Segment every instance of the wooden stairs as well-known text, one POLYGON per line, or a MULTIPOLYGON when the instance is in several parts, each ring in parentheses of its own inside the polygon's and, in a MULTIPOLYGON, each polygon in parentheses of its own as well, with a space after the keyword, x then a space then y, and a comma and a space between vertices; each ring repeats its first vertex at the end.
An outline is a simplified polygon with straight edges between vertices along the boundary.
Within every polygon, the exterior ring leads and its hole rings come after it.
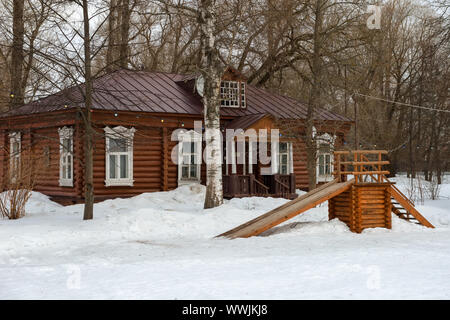
POLYGON ((393 184, 390 188, 391 200, 392 207, 391 205, 392 212, 400 218, 410 222, 422 225, 431 228, 435 227, 419 213, 414 207, 414 203, 410 200, 396 187, 393 184))

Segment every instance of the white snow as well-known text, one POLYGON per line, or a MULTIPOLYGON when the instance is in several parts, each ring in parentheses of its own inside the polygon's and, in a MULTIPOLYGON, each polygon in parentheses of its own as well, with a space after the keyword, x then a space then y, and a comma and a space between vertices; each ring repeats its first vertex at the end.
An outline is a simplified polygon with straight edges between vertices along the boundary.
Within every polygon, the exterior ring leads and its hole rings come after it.
MULTIPOLYGON (((26 208, 26 217, 13 221, 0 219, 0 299, 450 299, 450 183, 441 186, 441 200, 426 200, 416 207, 437 229, 430 229, 401 220, 394 216, 392 230, 378 228, 366 230, 361 234, 351 233, 345 224, 337 220, 329 221, 326 203, 269 230, 259 237, 230 240, 213 237, 286 202, 284 199, 258 198, 231 199, 219 208, 203 210, 204 187, 197 185, 183 186, 171 192, 149 193, 128 199, 109 200, 95 205, 94 221, 82 221, 83 205, 63 207, 51 201, 44 195, 34 192, 26 208)), ((404 177, 398 177, 398 186, 405 191, 401 181, 404 177)))

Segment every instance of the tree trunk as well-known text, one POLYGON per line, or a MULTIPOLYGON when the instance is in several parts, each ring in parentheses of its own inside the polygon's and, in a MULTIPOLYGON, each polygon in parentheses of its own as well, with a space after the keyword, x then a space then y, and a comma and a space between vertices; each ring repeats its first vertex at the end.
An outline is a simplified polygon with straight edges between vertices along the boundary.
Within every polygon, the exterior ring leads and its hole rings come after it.
POLYGON ((121 22, 120 27, 120 33, 119 56, 119 66, 122 68, 128 68, 129 48, 128 41, 129 36, 130 22, 131 10, 129 4, 129 0, 122 0, 120 13, 121 17, 120 22, 121 22))
POLYGON ((83 0, 84 43, 85 73, 85 115, 84 119, 85 129, 84 145, 85 149, 85 193, 84 220, 88 220, 93 219, 94 189, 93 182, 93 130, 91 120, 92 94, 91 56, 90 43, 90 29, 88 9, 88 0, 83 0))
POLYGON ((11 70, 11 92, 10 109, 22 105, 24 102, 24 93, 22 87, 23 68, 24 58, 23 50, 24 42, 24 22, 23 18, 24 8, 24 0, 13 0, 13 40, 12 47, 11 70))
POLYGON ((117 40, 116 42, 117 37, 116 35, 117 29, 116 31, 117 25, 117 0, 110 0, 108 23, 108 43, 106 55, 106 71, 111 72, 115 70, 114 66, 116 63, 117 55, 115 54, 116 50, 117 40))
POLYGON ((204 79, 204 91, 203 95, 205 130, 206 149, 205 151, 207 172, 206 193, 204 208, 211 208, 219 206, 223 203, 222 175, 222 144, 220 132, 220 94, 221 68, 216 47, 215 34, 214 36, 216 19, 215 18, 216 4, 214 0, 201 0, 199 11, 200 37, 202 52, 201 72, 204 79))
POLYGON ((320 105, 321 93, 321 81, 323 69, 321 61, 321 46, 322 38, 321 33, 323 21, 323 0, 316 0, 314 12, 315 12, 315 19, 313 41, 312 74, 312 80, 310 97, 307 110, 306 131, 307 166, 309 186, 309 190, 312 190, 316 188, 316 161, 317 147, 314 135, 313 134, 315 111, 320 105))

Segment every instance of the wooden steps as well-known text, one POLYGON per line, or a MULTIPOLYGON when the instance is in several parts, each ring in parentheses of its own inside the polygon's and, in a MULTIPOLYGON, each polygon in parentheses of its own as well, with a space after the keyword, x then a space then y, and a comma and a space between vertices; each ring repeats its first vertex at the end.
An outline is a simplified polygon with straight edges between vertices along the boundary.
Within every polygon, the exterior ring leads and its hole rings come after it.
POLYGON ((233 229, 219 235, 216 237, 226 237, 231 239, 238 238, 245 238, 257 235, 267 230, 312 208, 325 201, 326 201, 347 190, 354 184, 354 179, 346 182, 338 182, 337 179, 311 191, 306 194, 279 207, 274 209, 263 215, 247 222, 233 229))
POLYGON ((391 186, 389 191, 391 195, 392 212, 400 218, 410 222, 422 225, 431 228, 435 227, 419 213, 415 208, 413 203, 402 193, 395 186, 391 186))

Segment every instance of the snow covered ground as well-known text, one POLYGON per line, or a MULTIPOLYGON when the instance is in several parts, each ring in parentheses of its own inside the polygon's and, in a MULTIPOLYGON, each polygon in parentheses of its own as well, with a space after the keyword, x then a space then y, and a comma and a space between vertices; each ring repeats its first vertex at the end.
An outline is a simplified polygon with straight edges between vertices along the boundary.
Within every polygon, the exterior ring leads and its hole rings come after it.
MULTIPOLYGON (((0 220, 0 299, 450 299, 450 181, 441 187, 441 200, 427 200, 417 208, 437 229, 428 229, 393 217, 393 230, 371 229, 359 234, 350 233, 346 225, 337 220, 327 221, 327 206, 323 205, 284 223, 260 236, 247 239, 226 240, 212 238, 217 235, 286 202, 284 199, 260 198, 233 199, 218 208, 203 211, 204 186, 184 186, 170 192, 148 193, 129 199, 117 199, 95 204, 94 221, 82 221, 82 205, 64 207, 52 202, 42 194, 34 193, 27 206, 27 217, 14 221, 0 220)), ((397 177, 398 186, 405 191, 408 185, 406 177, 397 177)))

